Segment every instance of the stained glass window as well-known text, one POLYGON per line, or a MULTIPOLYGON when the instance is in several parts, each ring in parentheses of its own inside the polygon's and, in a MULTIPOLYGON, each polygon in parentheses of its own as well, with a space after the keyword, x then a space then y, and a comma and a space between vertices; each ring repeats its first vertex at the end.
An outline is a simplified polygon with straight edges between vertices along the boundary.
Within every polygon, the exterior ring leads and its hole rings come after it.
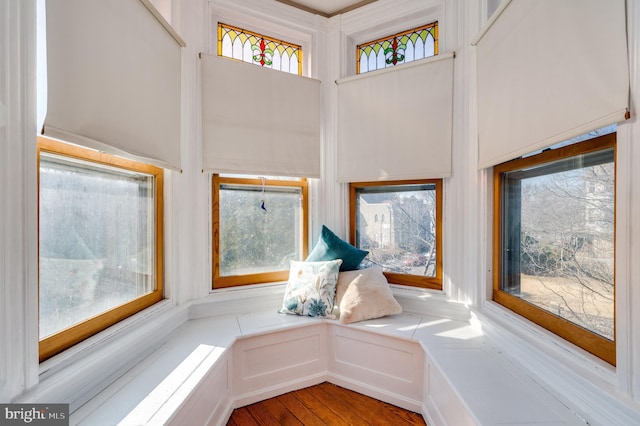
POLYGON ((225 24, 218 23, 218 55, 239 60, 269 68, 294 74, 302 75, 302 48, 298 45, 225 24))
POLYGON ((358 45, 356 49, 356 70, 357 74, 363 73, 401 64, 410 62, 438 54, 438 22, 433 23, 385 37, 358 45))

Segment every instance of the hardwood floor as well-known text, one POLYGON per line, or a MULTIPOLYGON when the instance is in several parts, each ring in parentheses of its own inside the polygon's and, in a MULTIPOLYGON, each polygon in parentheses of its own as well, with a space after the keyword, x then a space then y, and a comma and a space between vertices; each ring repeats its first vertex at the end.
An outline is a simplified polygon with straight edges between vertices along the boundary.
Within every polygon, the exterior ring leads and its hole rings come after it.
POLYGON ((321 384, 292 392, 234 410, 227 424, 231 426, 272 425, 347 425, 351 426, 362 425, 426 425, 421 415, 400 408, 341 387, 326 382, 321 384))

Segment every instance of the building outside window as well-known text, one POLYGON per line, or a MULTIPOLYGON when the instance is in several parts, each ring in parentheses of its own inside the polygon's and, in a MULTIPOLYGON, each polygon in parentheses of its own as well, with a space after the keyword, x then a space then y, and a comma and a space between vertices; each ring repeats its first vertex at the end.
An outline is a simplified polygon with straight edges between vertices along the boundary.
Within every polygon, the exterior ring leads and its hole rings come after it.
POLYGON ((350 184, 350 204, 352 244, 359 248, 370 252, 368 260, 383 267, 385 274, 390 282, 428 288, 442 289, 442 180, 429 180, 355 183, 350 184))
POLYGON ((39 142, 39 253, 40 359, 44 360, 90 336, 162 299, 163 295, 162 264, 162 169, 79 147, 41 138, 39 142))
POLYGON ((306 179, 228 175, 213 174, 213 288, 217 288, 287 280, 291 260, 300 260, 306 257, 308 249, 308 221, 307 216, 308 192, 306 179))
POLYGON ((614 266, 615 204, 615 132, 586 141, 550 150, 499 165, 494 168, 495 221, 494 286, 493 299, 498 302, 612 364, 615 364, 615 283, 614 266))

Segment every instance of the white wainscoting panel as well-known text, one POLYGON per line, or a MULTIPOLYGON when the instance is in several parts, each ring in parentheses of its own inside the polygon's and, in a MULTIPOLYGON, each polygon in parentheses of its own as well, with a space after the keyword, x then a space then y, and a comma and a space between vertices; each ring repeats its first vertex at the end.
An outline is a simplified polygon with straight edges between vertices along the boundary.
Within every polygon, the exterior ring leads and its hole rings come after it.
POLYGON ((351 328, 335 326, 329 328, 329 371, 331 382, 416 412, 420 412, 422 407, 424 364, 424 352, 419 343, 391 336, 379 335, 361 331, 351 328))
POLYGON ((249 338, 239 338, 234 345, 233 349, 234 357, 234 393, 236 397, 236 408, 296 389, 320 383, 326 380, 327 363, 326 346, 326 324, 320 322, 316 325, 266 334, 249 338))
POLYGON ((425 391, 424 406, 422 413, 425 420, 430 426, 453 425, 459 426, 474 425, 478 424, 460 397, 438 368, 434 366, 432 360, 425 354, 425 373, 426 379, 424 383, 424 393, 425 391))

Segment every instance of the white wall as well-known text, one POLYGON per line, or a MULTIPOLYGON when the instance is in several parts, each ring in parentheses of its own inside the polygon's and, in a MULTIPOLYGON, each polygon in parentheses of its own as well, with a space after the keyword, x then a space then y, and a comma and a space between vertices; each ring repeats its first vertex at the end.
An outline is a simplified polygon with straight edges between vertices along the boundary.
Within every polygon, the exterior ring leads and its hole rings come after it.
MULTIPOLYGON (((201 130, 199 78, 197 53, 214 49, 215 19, 219 18, 275 34, 304 45, 306 74, 322 80, 323 124, 322 139, 323 179, 311 182, 311 238, 315 241, 323 222, 345 238, 348 226, 347 185, 336 183, 336 89, 334 81, 355 71, 351 56, 357 43, 436 19, 440 22, 441 51, 456 51, 454 82, 453 176, 445 180, 444 233, 444 292, 452 299, 466 302, 477 312, 498 343, 529 359, 539 370, 541 380, 551 380, 551 376, 583 377, 590 386, 604 386, 608 396, 623 402, 640 401, 640 313, 640 293, 637 289, 640 265, 640 232, 636 217, 640 207, 640 153, 636 140, 640 137, 640 127, 635 116, 637 96, 640 9, 635 1, 628 4, 632 85, 632 119, 618 128, 618 161, 616 265, 618 368, 613 368, 529 324, 490 302, 491 234, 491 173, 477 169, 475 51, 470 43, 497 2, 493 0, 381 0, 346 14, 327 19, 293 9, 272 0, 158 0, 158 6, 188 45, 183 50, 182 148, 183 172, 166 172, 166 248, 165 271, 168 302, 156 311, 161 316, 190 300, 217 297, 211 293, 210 200, 210 178, 201 172, 200 147, 201 130)), ((87 356, 83 350, 90 346, 95 355, 108 340, 117 343, 123 328, 114 327, 90 342, 82 343, 62 360, 53 359, 40 367, 37 361, 37 242, 35 139, 35 0, 7 0, 0 4, 0 201, 0 341, 12 343, 0 345, 0 401, 10 401, 38 382, 38 375, 55 378, 56 372, 87 356)), ((133 317, 126 325, 135 327, 138 321, 152 321, 154 313, 133 317)), ((103 368, 117 368, 107 357, 103 368)))

